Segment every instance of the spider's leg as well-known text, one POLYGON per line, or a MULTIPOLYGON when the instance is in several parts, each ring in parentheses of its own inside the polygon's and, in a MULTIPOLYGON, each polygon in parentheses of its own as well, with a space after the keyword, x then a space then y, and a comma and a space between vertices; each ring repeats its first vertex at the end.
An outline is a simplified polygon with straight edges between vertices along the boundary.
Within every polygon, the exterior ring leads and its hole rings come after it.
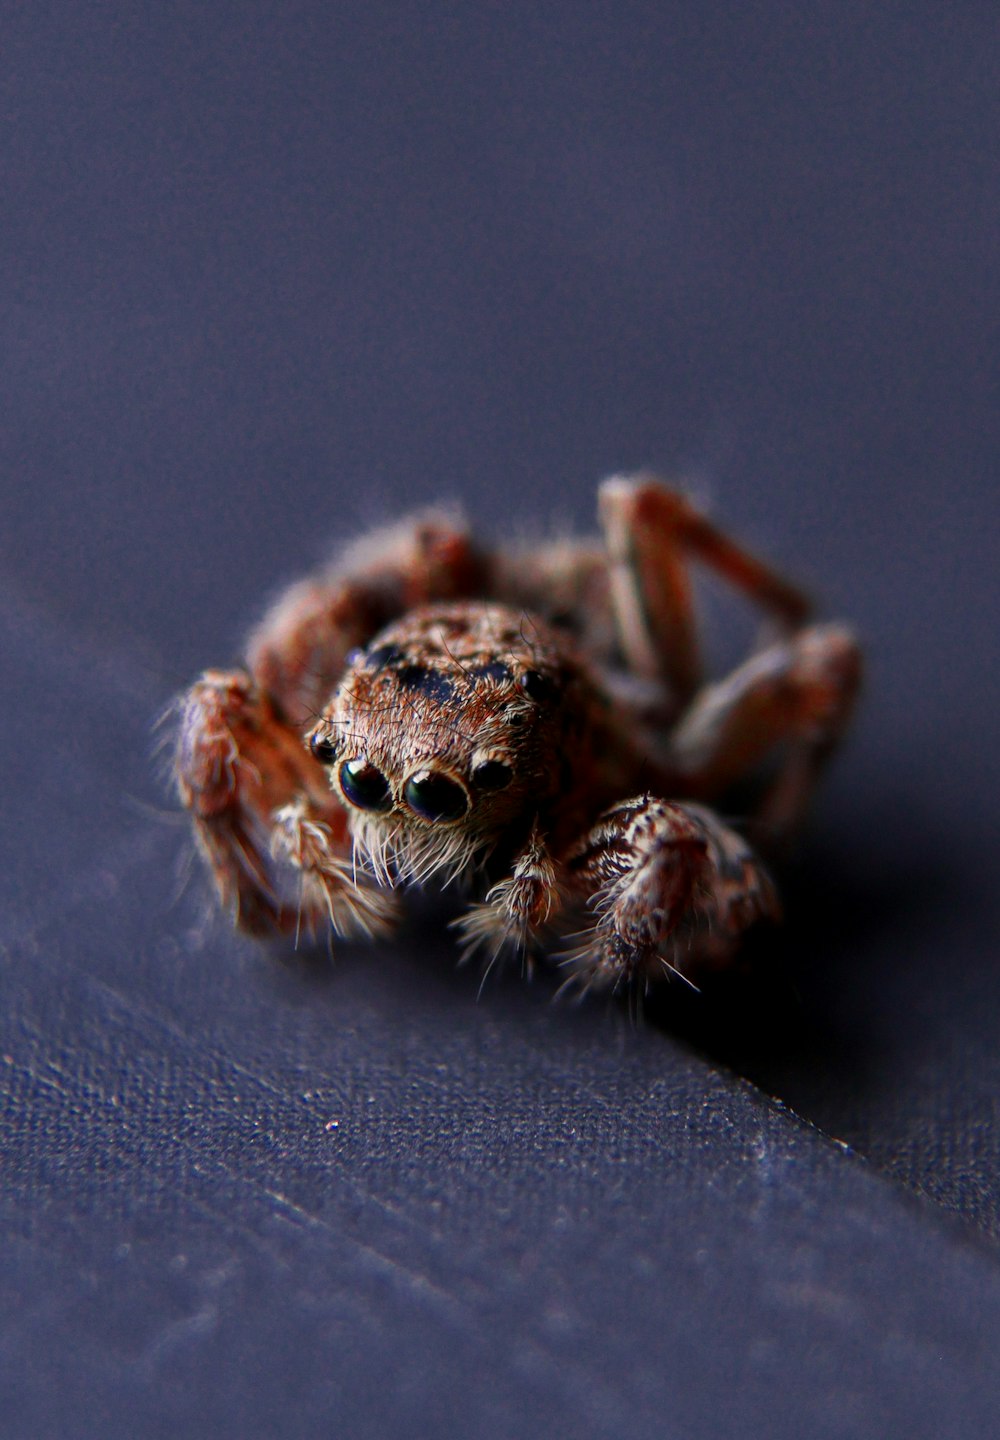
POLYGON ((365 876, 355 877, 346 817, 321 767, 304 746, 303 733, 329 699, 343 671, 348 653, 409 607, 431 600, 459 598, 475 591, 485 564, 461 523, 439 512, 414 516, 351 547, 330 572, 294 584, 280 596, 248 642, 248 670, 206 673, 180 702, 181 721, 175 760, 175 781, 182 804, 191 812, 197 844, 208 864, 220 897, 242 928, 257 933, 288 932, 329 923, 339 934, 376 933, 390 927, 396 904, 365 876))
POLYGON ((208 671, 183 698, 175 758, 175 781, 180 799, 191 815, 197 844, 208 865, 220 899, 242 929, 255 934, 290 933, 331 923, 340 934, 372 933, 390 928, 394 911, 393 896, 352 875, 346 815, 328 786, 325 772, 245 671, 208 671))
POLYGON ((778 764, 754 812, 754 826, 762 838, 778 839, 792 831, 802 816, 822 767, 847 726, 860 684, 863 663, 857 641, 845 626, 831 624, 811 626, 751 657, 725 679, 702 690, 669 737, 669 761, 683 785, 683 792, 714 800, 776 755, 778 764))
POLYGON ((563 904, 565 888, 561 868, 554 859, 536 822, 524 846, 515 857, 510 876, 492 886, 481 903, 474 904, 452 924, 463 941, 463 959, 483 950, 490 966, 502 950, 511 949, 527 955, 556 917, 563 904))
POLYGON ((672 803, 647 795, 623 803, 606 812, 567 860, 567 871, 590 919, 562 955, 571 978, 586 988, 615 988, 626 983, 644 985, 675 977, 695 985, 700 974, 728 962, 748 927, 760 920, 779 918, 780 908, 773 882, 745 840, 727 827, 706 806, 672 803))
POLYGON ((525 547, 499 548, 492 557, 490 597, 541 618, 570 635, 596 663, 614 665, 620 652, 614 613, 611 604, 606 555, 600 542, 563 537, 525 547))
POLYGON ((701 666, 692 602, 690 564, 695 560, 713 570, 789 628, 800 626, 809 612, 809 602, 794 586, 723 534, 684 497, 645 475, 607 479, 599 489, 599 511, 608 553, 610 590, 622 649, 631 672, 645 679, 665 681, 678 705, 688 702, 700 684, 701 666))
POLYGON ((260 690, 268 694, 287 723, 302 730, 317 716, 338 683, 351 650, 367 643, 378 630, 415 606, 429 602, 464 599, 485 588, 488 560, 476 549, 463 523, 443 513, 431 512, 413 516, 350 547, 330 571, 297 582, 280 595, 249 640, 247 664, 260 690))

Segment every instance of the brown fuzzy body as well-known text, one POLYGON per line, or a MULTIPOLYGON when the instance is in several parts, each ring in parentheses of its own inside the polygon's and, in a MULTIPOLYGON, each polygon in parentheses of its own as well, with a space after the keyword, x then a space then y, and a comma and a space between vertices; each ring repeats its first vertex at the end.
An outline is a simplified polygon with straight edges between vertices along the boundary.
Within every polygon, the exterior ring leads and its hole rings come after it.
POLYGON ((684 498, 643 477, 607 481, 600 494, 606 547, 568 540, 516 554, 479 549, 462 527, 440 516, 419 518, 356 548, 334 572, 288 591, 251 641, 248 672, 208 672, 186 698, 176 766, 178 788, 223 901, 257 934, 328 923, 337 933, 377 935, 392 928, 401 885, 458 882, 473 901, 457 923, 467 951, 556 950, 583 985, 684 976, 727 962, 750 925, 778 914, 776 889, 752 846, 710 809, 737 787, 768 771, 751 818, 762 838, 781 841, 799 821, 819 770, 847 723, 861 671, 857 645, 843 626, 806 626, 807 605, 800 593, 712 527, 684 498), (688 573, 697 558, 760 602, 785 631, 718 683, 702 684, 688 573))

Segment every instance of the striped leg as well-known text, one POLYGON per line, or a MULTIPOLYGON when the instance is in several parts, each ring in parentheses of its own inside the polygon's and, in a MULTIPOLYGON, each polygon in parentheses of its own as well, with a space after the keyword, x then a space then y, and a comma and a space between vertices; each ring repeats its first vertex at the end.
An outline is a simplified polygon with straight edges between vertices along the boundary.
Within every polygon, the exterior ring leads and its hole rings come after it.
POLYGON ((356 884, 350 862, 351 848, 344 811, 330 789, 321 765, 308 753, 300 737, 278 718, 270 701, 243 671, 209 671, 193 686, 183 701, 175 758, 175 782, 181 802, 191 814, 196 841, 210 871, 219 898, 241 929, 257 935, 310 931, 329 924, 342 935, 383 933, 391 927, 395 909, 393 897, 360 876, 356 884))
POLYGON ((780 908, 774 884, 746 842, 702 805, 672 803, 647 795, 607 810, 569 860, 567 869, 578 894, 594 918, 563 957, 571 976, 585 988, 614 988, 635 982, 643 986, 674 975, 694 984, 699 973, 727 963, 747 928, 759 920, 779 918, 780 908))

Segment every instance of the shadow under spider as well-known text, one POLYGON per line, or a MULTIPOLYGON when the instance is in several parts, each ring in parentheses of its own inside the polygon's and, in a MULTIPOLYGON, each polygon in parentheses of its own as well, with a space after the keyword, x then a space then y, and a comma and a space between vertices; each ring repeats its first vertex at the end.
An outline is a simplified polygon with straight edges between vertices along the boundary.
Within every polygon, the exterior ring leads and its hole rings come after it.
MULTIPOLYGON (((896 1012, 893 996, 903 965, 913 986, 938 984, 940 978, 914 965, 913 935, 930 936, 942 917, 969 905, 968 876, 920 838, 935 830, 908 813, 904 828, 897 810, 893 827, 876 823, 863 845, 843 833, 809 843, 798 859, 777 871, 786 909, 785 923, 750 936, 735 967, 707 978, 697 992, 678 982, 659 986, 640 1001, 625 994, 613 1002, 717 1064, 735 1072, 827 1133, 859 1143, 880 1095, 897 1084, 893 1048, 905 1034, 906 1018, 896 1012)), ((440 896, 413 894, 399 936, 375 954, 365 945, 337 946, 334 964, 323 941, 306 942, 297 953, 284 953, 279 987, 302 998, 329 988, 332 994, 359 991, 389 1011, 400 1004, 436 1003, 431 996, 475 997, 483 975, 479 964, 456 966, 456 951, 445 927, 457 911, 440 896)), ((509 961, 495 967, 482 990, 482 1002, 521 1013, 519 967, 509 961)), ((553 996, 564 976, 541 961, 535 969, 535 998, 553 996)), ((586 1008, 607 1006, 607 995, 587 999, 586 1008)))
POLYGON ((854 852, 846 863, 843 846, 822 848, 812 843, 798 861, 778 871, 785 907, 785 923, 749 936, 734 969, 709 977, 697 992, 679 984, 659 988, 643 1000, 644 1021, 735 1072, 827 1132, 839 1137, 874 1092, 886 1084, 893 1059, 881 1043, 887 1001, 880 995, 880 976, 887 979, 901 947, 883 944, 884 937, 925 925, 933 909, 960 904, 965 887, 961 873, 927 854, 898 858, 894 870, 868 864, 854 852))

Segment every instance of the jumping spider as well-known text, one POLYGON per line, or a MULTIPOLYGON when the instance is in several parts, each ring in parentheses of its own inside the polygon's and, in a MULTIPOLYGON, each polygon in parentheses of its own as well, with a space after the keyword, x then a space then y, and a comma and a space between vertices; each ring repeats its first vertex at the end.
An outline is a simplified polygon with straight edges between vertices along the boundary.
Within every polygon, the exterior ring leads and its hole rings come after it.
POLYGON ((518 550, 481 548, 461 524, 443 513, 422 514, 353 546, 332 571, 296 584, 282 596, 250 639, 245 669, 206 672, 185 697, 175 763, 177 788, 220 897, 242 929, 260 935, 330 927, 340 936, 387 935, 397 918, 400 886, 457 880, 474 901, 455 923, 467 952, 558 950, 571 976, 585 986, 696 976, 731 959, 747 927, 778 915, 777 891, 754 847, 711 808, 754 794, 743 828, 760 848, 787 837, 801 817, 823 763, 846 727, 858 686, 861 660, 854 636, 843 626, 806 624, 809 606, 802 593, 715 528, 687 500, 648 477, 608 479, 598 493, 604 543, 567 539, 518 550), (703 684, 693 616, 689 561, 698 560, 759 604, 777 632, 725 679, 703 684))

